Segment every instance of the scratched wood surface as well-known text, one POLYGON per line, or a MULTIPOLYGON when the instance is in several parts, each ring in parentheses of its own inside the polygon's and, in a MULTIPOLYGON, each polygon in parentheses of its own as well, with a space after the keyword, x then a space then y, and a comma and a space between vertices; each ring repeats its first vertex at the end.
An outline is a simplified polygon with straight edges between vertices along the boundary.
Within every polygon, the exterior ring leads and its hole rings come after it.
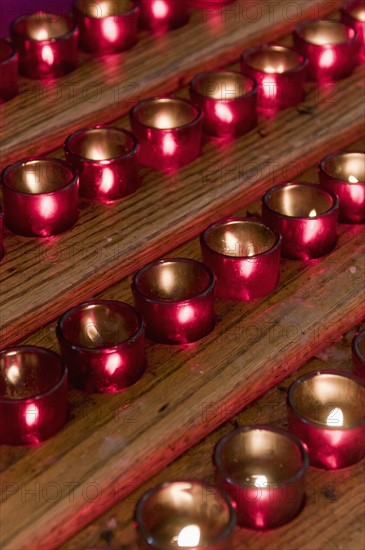
MULTIPOLYGON (((210 435, 139 488, 61 546, 60 550, 77 550, 89 548, 95 550, 137 550, 135 531, 133 525, 133 516, 135 505, 144 492, 162 482, 168 480, 194 477, 214 484, 214 479, 211 458, 215 444, 223 435, 240 426, 259 424, 268 424, 287 429, 287 422, 285 392, 293 381, 306 372, 330 369, 352 372, 352 364, 350 346, 356 330, 352 329, 344 337, 321 352, 295 373, 285 378, 282 382, 210 435)), ((236 527, 233 543, 233 550, 363 550, 365 546, 365 482, 364 477, 365 459, 359 463, 343 470, 335 471, 326 471, 313 468, 309 468, 306 481, 306 501, 305 508, 295 520, 284 526, 267 532, 260 532, 236 527)), ((365 328, 365 322, 361 328, 365 328)))
POLYGON ((89 55, 80 54, 77 70, 51 84, 21 79, 21 95, 1 108, 1 163, 6 164, 23 156, 53 149, 73 130, 86 124, 112 121, 128 111, 137 100, 154 94, 170 92, 187 82, 190 77, 201 68, 226 64, 237 58, 244 48, 263 41, 264 36, 270 36, 270 40, 274 40, 289 32, 299 20, 323 16, 340 6, 342 0, 298 0, 294 3, 283 0, 265 2, 254 0, 247 5, 246 0, 236 0, 235 4, 220 9, 212 14, 211 10, 192 10, 190 23, 173 32, 160 36, 154 36, 141 32, 140 41, 130 51, 104 58, 93 58, 89 55))
POLYGON ((168 177, 152 171, 144 171, 144 184, 131 198, 108 205, 80 201, 80 218, 76 226, 62 235, 46 239, 30 239, 5 233, 6 256, 0 265, 0 339, 3 346, 24 336, 61 313, 65 303, 75 304, 106 288, 157 256, 163 254, 196 235, 212 219, 232 212, 232 206, 239 208, 260 195, 266 189, 279 181, 286 181, 323 156, 353 141, 364 133, 363 71, 360 67, 354 75, 319 93, 317 87, 312 87, 302 108, 285 110, 274 120, 262 120, 258 128, 232 143, 231 147, 221 148, 214 142, 206 143, 200 158, 173 176, 168 177))
MULTIPOLYGON (((180 455, 233 415, 297 369, 314 354, 362 319, 364 298, 364 259, 365 239, 363 226, 342 226, 338 227, 339 239, 335 250, 325 258, 312 262, 282 261, 280 288, 268 298, 247 304, 217 301, 217 325, 213 332, 203 340, 191 346, 166 346, 149 343, 146 350, 148 367, 145 375, 139 382, 122 394, 113 396, 99 395, 87 396, 75 391, 71 392, 72 417, 63 431, 40 447, 31 449, 12 449, 4 447, 2 454, 2 524, 0 546, 8 550, 29 550, 29 540, 37 550, 55 548, 180 455), (204 417, 204 405, 210 403, 210 414, 204 417)), ((28 337, 26 342, 57 349, 53 323, 28 337)), ((102 296, 127 301, 132 301, 127 279, 104 292, 102 296)), ((198 240, 193 239, 172 254, 200 258, 198 240)), ((259 203, 248 206, 249 213, 259 213, 259 203)))

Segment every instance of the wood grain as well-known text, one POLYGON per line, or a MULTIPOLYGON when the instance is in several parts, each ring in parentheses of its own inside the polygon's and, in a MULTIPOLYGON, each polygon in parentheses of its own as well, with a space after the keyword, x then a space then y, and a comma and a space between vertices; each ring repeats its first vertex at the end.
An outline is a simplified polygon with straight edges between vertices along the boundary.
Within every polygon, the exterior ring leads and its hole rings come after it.
MULTIPOLYGON (((195 345, 174 347, 151 344, 147 350, 148 367, 146 374, 134 387, 117 396, 89 396, 73 393, 73 418, 62 432, 40 447, 20 452, 18 460, 14 457, 5 464, 2 476, 2 514, 3 528, 0 535, 0 546, 5 549, 29 550, 29 540, 37 549, 54 548, 80 529, 221 424, 301 365, 314 354, 360 320, 363 314, 364 276, 363 254, 365 247, 363 227, 359 226, 341 226, 338 245, 332 253, 321 260, 307 263, 283 261, 281 281, 278 291, 265 299, 249 304, 218 302, 217 307, 217 325, 212 334, 195 345)), ((52 326, 33 335, 29 342, 56 347, 52 326)), ((125 280, 103 295, 111 298, 130 299, 129 281, 125 280)), ((199 257, 197 239, 173 253, 193 257, 199 257)), ((257 203, 249 207, 250 211, 259 209, 257 203)))
POLYGON ((236 0, 235 4, 218 10, 214 16, 208 11, 194 10, 189 24, 163 36, 152 36, 142 32, 140 40, 134 48, 127 52, 99 59, 84 54, 79 56, 79 65, 76 71, 51 83, 21 79, 21 94, 15 99, 1 107, 1 161, 2 165, 29 155, 51 150, 58 146, 70 132, 85 125, 111 121, 124 114, 139 100, 154 94, 171 92, 187 82, 199 69, 226 64, 237 58, 244 48, 263 41, 263 36, 270 34, 270 40, 274 40, 291 31, 298 21, 307 18, 317 18, 335 10, 341 4, 341 0, 298 0, 288 7, 287 0, 279 0, 275 2, 262 2, 254 0, 248 8, 246 0, 236 0))
MULTIPOLYGON (((338 341, 312 359, 296 373, 284 379, 280 384, 213 433, 147 482, 63 545, 59 550, 77 550, 84 548, 119 550, 136 550, 136 545, 133 524, 133 516, 135 505, 142 494, 150 488, 166 480, 196 477, 210 482, 214 482, 211 458, 215 444, 224 435, 239 426, 258 424, 270 424, 280 427, 287 428, 285 392, 291 383, 306 372, 330 369, 350 371, 352 366, 350 346, 356 330, 352 330, 338 341)), ((343 549, 360 550, 364 549, 365 527, 363 519, 365 515, 365 487, 364 472, 365 462, 363 462, 341 471, 326 471, 310 468, 307 475, 306 493, 307 497, 304 510, 295 520, 284 526, 267 532, 261 532, 240 528, 236 529, 233 544, 233 550, 280 550, 284 549, 307 550, 334 550, 343 549)))
POLYGON ((275 120, 263 120, 258 128, 225 148, 221 148, 214 142, 206 143, 201 157, 175 175, 168 177, 152 171, 146 173, 143 187, 131 198, 108 205, 80 202, 80 221, 73 229, 63 235, 46 239, 28 239, 5 233, 6 255, 0 266, 0 339, 2 347, 15 341, 56 317, 63 311, 65 302, 71 306, 106 288, 154 258, 162 255, 195 235, 214 218, 219 218, 246 204, 261 194, 265 189, 279 181, 287 181, 323 156, 363 135, 363 117, 364 113, 362 69, 352 76, 319 93, 315 87, 307 97, 306 104, 310 109, 290 109, 281 113, 275 120))

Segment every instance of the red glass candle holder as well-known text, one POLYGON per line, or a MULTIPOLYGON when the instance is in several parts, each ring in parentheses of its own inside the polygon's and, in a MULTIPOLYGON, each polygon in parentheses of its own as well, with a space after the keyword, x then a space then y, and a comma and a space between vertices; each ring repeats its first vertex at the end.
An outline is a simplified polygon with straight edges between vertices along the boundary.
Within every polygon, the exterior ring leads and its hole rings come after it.
POLYGON ((146 335, 151 339, 159 342, 173 344, 184 344, 193 342, 207 335, 214 328, 214 296, 215 278, 210 269, 200 262, 191 259, 179 258, 161 260, 150 263, 135 274, 132 281, 132 289, 137 307, 142 313, 146 326, 146 335))
POLYGON ((211 225, 200 235, 200 239, 203 261, 212 270, 216 277, 216 295, 224 299, 239 300, 250 300, 267 295, 275 289, 278 283, 281 242, 281 236, 277 231, 273 231, 262 223, 254 219, 238 218, 227 218, 211 225))
POLYGON ((3 195, 5 218, 5 223, 12 232, 20 235, 45 237, 63 232, 75 224, 78 218, 78 192, 79 180, 76 170, 69 164, 63 160, 54 158, 39 157, 21 160, 7 167, 2 173, 3 195))
POLYGON ((200 155, 202 136, 202 114, 200 109, 187 100, 178 98, 165 97, 147 99, 137 104, 130 112, 130 117, 132 129, 140 144, 140 163, 155 169, 167 171, 177 169, 195 160, 200 155))
POLYGON ((0 352, 0 444, 15 445, 35 445, 57 433, 65 424, 67 417, 67 370, 59 355, 52 351, 39 347, 26 346, 5 349, 0 352))
POLYGON ((210 71, 196 75, 190 83, 190 95, 193 102, 200 108, 204 115, 204 131, 208 134, 215 136, 225 136, 234 137, 244 134, 252 129, 257 123, 256 103, 258 87, 254 80, 239 73, 228 71, 210 71))
POLYGON ((347 223, 365 223, 365 154, 360 152, 341 152, 329 155, 322 160, 319 167, 319 175, 320 183, 322 187, 335 193, 339 199, 339 221, 347 223))
POLYGON ((3 235, 3 211, 0 204, 0 260, 3 258, 4 254, 3 235))
POLYGON ((340 469, 351 465, 361 460, 365 455, 365 381, 346 372, 327 371, 308 373, 293 383, 288 392, 288 406, 289 428, 294 433, 305 443, 309 453, 311 465, 325 469, 340 469))
POLYGON ((236 523, 236 516, 235 511, 229 498, 215 487, 198 480, 175 480, 169 482, 165 482, 153 488, 143 495, 137 504, 135 514, 135 524, 138 536, 138 549, 143 550, 171 550, 179 548, 185 548, 189 550, 232 550, 232 536, 236 523))
POLYGON ((188 22, 190 14, 189 13, 189 6, 187 0, 135 0, 136 4, 140 7, 141 11, 140 20, 140 28, 155 31, 166 31, 175 29, 184 25, 188 22))
POLYGON ((354 338, 352 342, 352 355, 353 367, 354 373, 363 379, 365 379, 365 329, 357 334, 354 338))
POLYGON ((71 18, 67 16, 38 12, 33 14, 21 16, 12 22, 10 29, 12 39, 19 53, 19 70, 22 75, 32 79, 40 79, 60 77, 72 71, 77 65, 78 28, 74 24, 71 18))
POLYGON ((319 185, 305 182, 289 183, 276 186, 267 191, 262 200, 262 214, 264 223, 281 234, 282 238, 282 255, 288 258, 307 260, 320 257, 328 253, 334 248, 337 239, 336 230, 339 206, 338 198, 332 192, 322 189, 319 185))
POLYGON ((138 143, 134 136, 129 132, 123 129, 104 126, 89 128, 79 130, 68 137, 64 146, 66 159, 78 170, 80 181, 80 195, 86 198, 103 201, 114 200, 124 197, 136 191, 141 182, 138 172, 138 143))
POLYGON ((16 96, 18 92, 18 54, 13 45, 6 40, 0 39, 0 104, 9 100, 16 96))
POLYGON ((86 302, 68 310, 59 320, 56 331, 61 353, 69 369, 70 382, 76 387, 90 392, 115 393, 123 390, 135 383, 143 374, 145 369, 144 348, 144 324, 141 316, 133 307, 125 303, 111 300, 97 300, 92 302, 86 302))
POLYGON ((294 46, 302 55, 308 59, 308 74, 309 78, 320 82, 322 81, 335 80, 347 77, 352 73, 357 63, 360 44, 356 31, 352 28, 336 20, 314 20, 312 21, 304 21, 297 26, 293 34, 294 46))
POLYGON ((278 110, 288 108, 296 105, 304 99, 305 93, 304 87, 307 75, 307 70, 308 62, 303 56, 291 48, 285 46, 272 44, 268 44, 246 50, 242 55, 240 61, 242 73, 248 75, 256 81, 258 85, 258 107, 262 110, 278 110))
POLYGON ((304 477, 309 464, 308 456, 300 440, 288 432, 268 426, 260 425, 244 427, 233 431, 222 438, 215 447, 214 460, 218 487, 227 492, 236 504, 237 519, 238 525, 256 529, 271 529, 288 522, 298 514, 304 505, 305 492, 304 477))
POLYGON ((360 43, 359 58, 360 63, 365 61, 365 4, 364 0, 348 0, 345 4, 341 11, 341 21, 345 24, 355 29, 355 30, 358 35, 360 43))
POLYGON ((88 52, 99 54, 117 53, 128 49, 135 45, 138 40, 138 21, 140 12, 140 8, 131 0, 100 0, 96 2, 87 0, 77 0, 74 5, 73 9, 74 19, 79 29, 79 44, 82 49, 88 52))

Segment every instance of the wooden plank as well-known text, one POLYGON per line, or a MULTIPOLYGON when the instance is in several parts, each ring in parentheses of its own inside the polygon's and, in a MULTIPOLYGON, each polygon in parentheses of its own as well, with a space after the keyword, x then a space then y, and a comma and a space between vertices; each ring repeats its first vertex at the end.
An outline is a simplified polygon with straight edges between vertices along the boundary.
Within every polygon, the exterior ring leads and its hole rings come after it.
MULTIPOLYGON (((351 330, 340 341, 326 349, 297 372, 287 378, 276 387, 220 428, 131 494, 63 545, 59 550, 76 550, 86 548, 135 550, 135 531, 133 527, 133 515, 136 502, 146 490, 166 480, 196 477, 210 482, 214 482, 211 458, 215 444, 224 435, 239 426, 254 424, 270 424, 279 427, 287 428, 285 392, 291 383, 306 372, 330 369, 351 371, 352 364, 350 346, 356 330, 351 330)), ((337 550, 341 548, 355 550, 363 550, 365 538, 365 485, 364 474, 365 460, 345 470, 333 471, 325 471, 312 468, 308 469, 306 488, 307 497, 304 510, 295 520, 280 528, 265 532, 261 532, 240 528, 236 529, 232 549, 239 550, 280 550, 284 548, 300 550, 337 550)))
POLYGON ((52 83, 47 83, 21 79, 21 94, 15 99, 1 107, 1 163, 6 164, 25 156, 51 150, 58 146, 71 131, 87 124, 109 122, 126 113, 136 101, 153 94, 171 92, 187 82, 190 77, 202 68, 226 64, 237 58, 244 48, 260 42, 269 34, 270 40, 274 40, 289 32, 299 20, 319 17, 333 11, 341 4, 341 0, 300 0, 288 7, 288 0, 279 0, 275 2, 257 2, 256 9, 253 1, 248 8, 245 0, 236 0, 235 4, 219 10, 214 17, 207 18, 207 12, 194 10, 189 24, 175 31, 159 37, 143 33, 138 44, 128 52, 100 59, 80 54, 79 65, 76 71, 52 83))
POLYGON ((331 90, 327 88, 319 98, 318 89, 313 88, 306 101, 312 107, 308 114, 292 109, 283 112, 274 120, 260 122, 260 127, 234 142, 230 148, 220 148, 213 142, 206 142, 201 158, 172 177, 146 171, 144 186, 133 196, 108 206, 81 201, 81 217, 76 227, 63 235, 47 239, 28 239, 5 233, 6 255, 0 266, 0 343, 4 346, 19 339, 59 315, 67 304, 77 303, 106 288, 157 256, 162 255, 198 233, 213 218, 228 214, 257 197, 268 187, 279 181, 288 180, 324 155, 353 141, 363 133, 364 106, 362 96, 362 68, 353 76, 336 84, 331 90))
MULTIPOLYGON (((4 550, 29 550, 29 540, 38 549, 55 548, 135 488, 260 395, 294 371, 327 343, 334 340, 360 320, 363 313, 364 287, 364 232, 361 226, 339 226, 339 243, 332 253, 319 261, 307 262, 283 261, 281 282, 277 292, 263 300, 248 304, 217 302, 217 325, 212 334, 193 346, 174 347, 151 344, 147 350, 148 371, 136 385, 120 395, 110 396, 100 395, 89 397, 73 391, 73 418, 62 432, 41 447, 12 453, 12 458, 6 457, 2 477, 3 498, 0 544, 4 550), (205 414, 207 402, 210 414, 205 414)), ((52 327, 46 327, 27 341, 56 347, 52 327)), ((103 295, 130 301, 129 281, 125 280, 103 295)), ((173 253, 199 258, 198 242, 194 240, 173 253)), ((258 203, 249 207, 249 211, 258 211, 258 203)))

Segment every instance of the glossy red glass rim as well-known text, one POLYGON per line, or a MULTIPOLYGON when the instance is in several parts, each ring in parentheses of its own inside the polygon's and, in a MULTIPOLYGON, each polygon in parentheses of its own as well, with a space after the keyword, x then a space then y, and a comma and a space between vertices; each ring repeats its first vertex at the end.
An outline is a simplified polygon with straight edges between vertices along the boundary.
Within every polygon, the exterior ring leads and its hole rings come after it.
POLYGON ((271 228, 262 222, 258 219, 245 217, 229 217, 220 220, 209 225, 200 235, 200 242, 207 246, 205 247, 215 254, 221 256, 225 259, 235 261, 245 259, 253 260, 264 256, 270 254, 277 249, 281 245, 282 237, 280 233, 275 229, 271 228), (223 224, 230 222, 236 222, 234 221, 243 222, 248 222, 257 224, 269 229, 275 238, 274 244, 268 249, 260 253, 254 254, 250 256, 235 256, 227 255, 212 248, 207 244, 206 239, 206 235, 214 228, 223 224))
POLYGON ((68 370, 66 365, 59 354, 49 349, 36 346, 14 346, 16 347, 5 348, 0 350, 0 355, 6 354, 10 352, 15 351, 20 353, 25 352, 30 352, 38 354, 48 355, 53 357, 53 359, 58 361, 62 367, 60 377, 48 390, 30 397, 15 399, 10 399, 0 396, 0 402, 9 405, 19 406, 19 404, 24 403, 38 401, 50 395, 62 386, 68 374, 68 370))
MULTIPOLYGON (((213 463, 222 477, 224 481, 232 485, 241 486, 245 485, 226 475, 225 471, 221 464, 220 451, 222 446, 240 432, 246 433, 251 431, 260 430, 277 434, 288 438, 299 449, 302 461, 302 464, 295 474, 280 482, 275 482, 275 487, 282 487, 301 479, 309 466, 309 456, 301 440, 291 432, 269 425, 261 424, 240 427, 230 432, 221 438, 216 445, 213 454, 213 463)), ((261 491, 270 490, 270 488, 260 487, 261 491)))
POLYGON ((323 189, 319 184, 311 183, 309 182, 299 181, 297 182, 290 182, 282 184, 277 185, 269 189, 265 194, 262 199, 263 202, 268 210, 278 217, 286 219, 295 220, 315 220, 330 215, 333 211, 339 207, 339 200, 337 196, 331 191, 323 189), (278 189, 288 186, 288 187, 293 185, 302 185, 314 187, 324 193, 328 194, 331 198, 333 202, 332 206, 326 211, 322 213, 312 217, 308 216, 289 216, 285 214, 279 212, 273 209, 269 206, 268 201, 270 195, 278 189))
POLYGON ((352 27, 338 20, 332 19, 325 19, 323 20, 309 20, 303 21, 296 26, 294 33, 304 42, 312 47, 321 49, 329 47, 342 47, 343 45, 350 44, 356 42, 358 38, 358 34, 356 30, 352 27), (322 21, 327 21, 341 25, 345 28, 349 30, 353 31, 353 36, 346 38, 343 42, 336 43, 316 44, 307 40, 302 34, 302 30, 303 28, 315 23, 321 22, 322 21))
POLYGON ((153 304, 170 305, 185 304, 189 304, 206 296, 213 292, 215 286, 216 280, 215 276, 209 267, 203 263, 193 259, 187 258, 177 258, 167 258, 151 262, 140 269, 132 278, 131 285, 134 292, 143 297, 144 300, 153 304), (206 289, 187 299, 175 300, 157 298, 152 298, 141 291, 138 284, 141 276, 149 269, 159 264, 170 263, 170 262, 187 263, 197 266, 201 269, 205 270, 209 278, 209 282, 206 289))
POLYGON ((80 129, 74 132, 67 137, 64 146, 66 152, 88 164, 101 164, 105 166, 113 162, 113 161, 126 159, 130 157, 138 151, 139 144, 137 139, 134 134, 124 129, 106 125, 100 125, 93 127, 88 127, 80 129), (132 146, 124 154, 106 159, 102 159, 98 160, 85 157, 72 150, 72 140, 89 131, 98 130, 100 129, 103 130, 111 130, 117 132, 126 136, 132 141, 132 146))
POLYGON ((0 65, 4 65, 10 62, 14 59, 16 58, 17 52, 17 51, 14 45, 10 42, 4 39, 0 39, 0 65))
POLYGON ((4 169, 0 178, 3 185, 13 193, 17 195, 32 197, 38 197, 55 196, 66 191, 76 183, 79 177, 76 169, 68 162, 62 159, 40 156, 38 157, 28 157, 15 162, 4 169), (52 191, 40 193, 27 193, 16 189, 8 184, 6 180, 11 170, 23 164, 35 161, 48 161, 53 164, 60 164, 69 170, 71 178, 64 186, 52 191))
POLYGON ((273 76, 283 76, 298 72, 305 68, 308 64, 308 59, 301 55, 298 51, 291 47, 280 44, 274 43, 268 43, 270 44, 265 44, 245 50, 240 57, 240 61, 248 65, 256 72, 264 75, 273 76), (253 67, 249 62, 250 56, 259 52, 274 49, 279 49, 283 51, 288 51, 297 55, 298 59, 298 65, 290 69, 281 72, 277 72, 269 73, 260 69, 253 67))
POLYGON ((33 13, 20 16, 11 22, 10 27, 11 33, 26 40, 36 43, 43 44, 50 43, 54 43, 60 40, 64 40, 68 38, 77 32, 78 32, 78 28, 71 17, 67 15, 57 14, 48 12, 38 11, 33 13), (44 40, 37 40, 25 33, 19 32, 17 27, 19 23, 25 20, 31 16, 38 15, 46 15, 56 17, 62 17, 67 23, 70 28, 67 32, 57 37, 53 38, 48 38, 44 40))
POLYGON ((296 390, 300 384, 307 380, 316 376, 327 375, 332 375, 349 379, 360 386, 365 387, 365 381, 353 374, 344 371, 328 370, 321 371, 312 371, 302 376, 291 384, 287 393, 287 403, 288 405, 295 415, 298 418, 304 423, 319 429, 334 431, 347 431, 365 425, 365 411, 362 419, 358 422, 351 425, 345 425, 340 427, 332 425, 325 425, 322 423, 311 420, 302 415, 296 406, 294 396, 296 390))
POLYGON ((132 306, 124 302, 120 302, 116 300, 94 300, 85 302, 71 308, 64 313, 59 320, 56 327, 56 335, 71 348, 76 351, 85 352, 92 354, 96 354, 106 351, 112 353, 120 350, 121 347, 133 343, 140 338, 143 333, 145 326, 142 316, 138 310, 132 306), (131 336, 117 344, 107 346, 103 345, 91 348, 79 345, 74 343, 64 335, 63 327, 66 320, 76 312, 81 311, 92 305, 99 305, 106 306, 110 305, 120 307, 121 304, 124 309, 129 309, 131 313, 135 314, 137 324, 137 328, 131 336))
POLYGON ((182 131, 186 129, 191 128, 198 124, 203 118, 203 114, 200 108, 189 100, 184 98, 169 96, 156 96, 154 97, 147 98, 137 103, 130 111, 130 115, 136 123, 144 127, 145 128, 150 129, 154 132, 177 132, 182 131), (172 99, 176 101, 184 103, 192 107, 196 114, 195 118, 190 122, 184 124, 180 126, 168 128, 159 128, 152 126, 150 126, 139 119, 137 115, 138 110, 146 104, 154 101, 158 101, 163 99, 172 99))
POLYGON ((357 357, 358 361, 364 364, 365 367, 365 355, 361 351, 359 348, 360 344, 360 341, 364 340, 365 342, 365 330, 362 330, 353 338, 351 346, 353 354, 357 357))
POLYGON ((190 82, 190 85, 193 89, 196 94, 200 97, 205 100, 215 101, 221 103, 233 103, 238 101, 252 96, 256 94, 258 90, 258 85, 256 81, 252 78, 237 71, 215 70, 217 71, 206 71, 196 74, 190 82), (251 90, 243 94, 230 99, 218 99, 202 94, 198 89, 196 85, 202 79, 212 75, 221 74, 232 74, 236 76, 239 76, 248 80, 252 83, 253 86, 251 90))
MULTIPOLYGON (((138 501, 135 509, 134 518, 138 525, 138 528, 145 540, 151 540, 151 534, 145 527, 142 517, 142 513, 145 503, 151 496, 168 487, 177 483, 188 483, 199 486, 203 489, 205 488, 214 490, 227 505, 230 517, 229 522, 222 533, 214 541, 214 545, 224 541, 232 532, 236 525, 236 512, 230 498, 225 492, 221 491, 213 485, 198 479, 190 478, 177 478, 179 479, 167 480, 148 490, 138 501)), ((166 546, 163 548, 158 540, 153 540, 153 544, 158 544, 161 550, 169 550, 171 545, 166 546)))
POLYGON ((364 152, 360 151, 341 151, 332 153, 323 158, 320 162, 320 168, 325 175, 338 183, 343 183, 349 186, 361 185, 365 185, 365 181, 359 181, 355 183, 352 183, 347 180, 342 179, 334 176, 326 170, 326 165, 329 161, 338 156, 349 154, 359 154, 364 155, 364 163, 365 161, 365 157, 364 152))

